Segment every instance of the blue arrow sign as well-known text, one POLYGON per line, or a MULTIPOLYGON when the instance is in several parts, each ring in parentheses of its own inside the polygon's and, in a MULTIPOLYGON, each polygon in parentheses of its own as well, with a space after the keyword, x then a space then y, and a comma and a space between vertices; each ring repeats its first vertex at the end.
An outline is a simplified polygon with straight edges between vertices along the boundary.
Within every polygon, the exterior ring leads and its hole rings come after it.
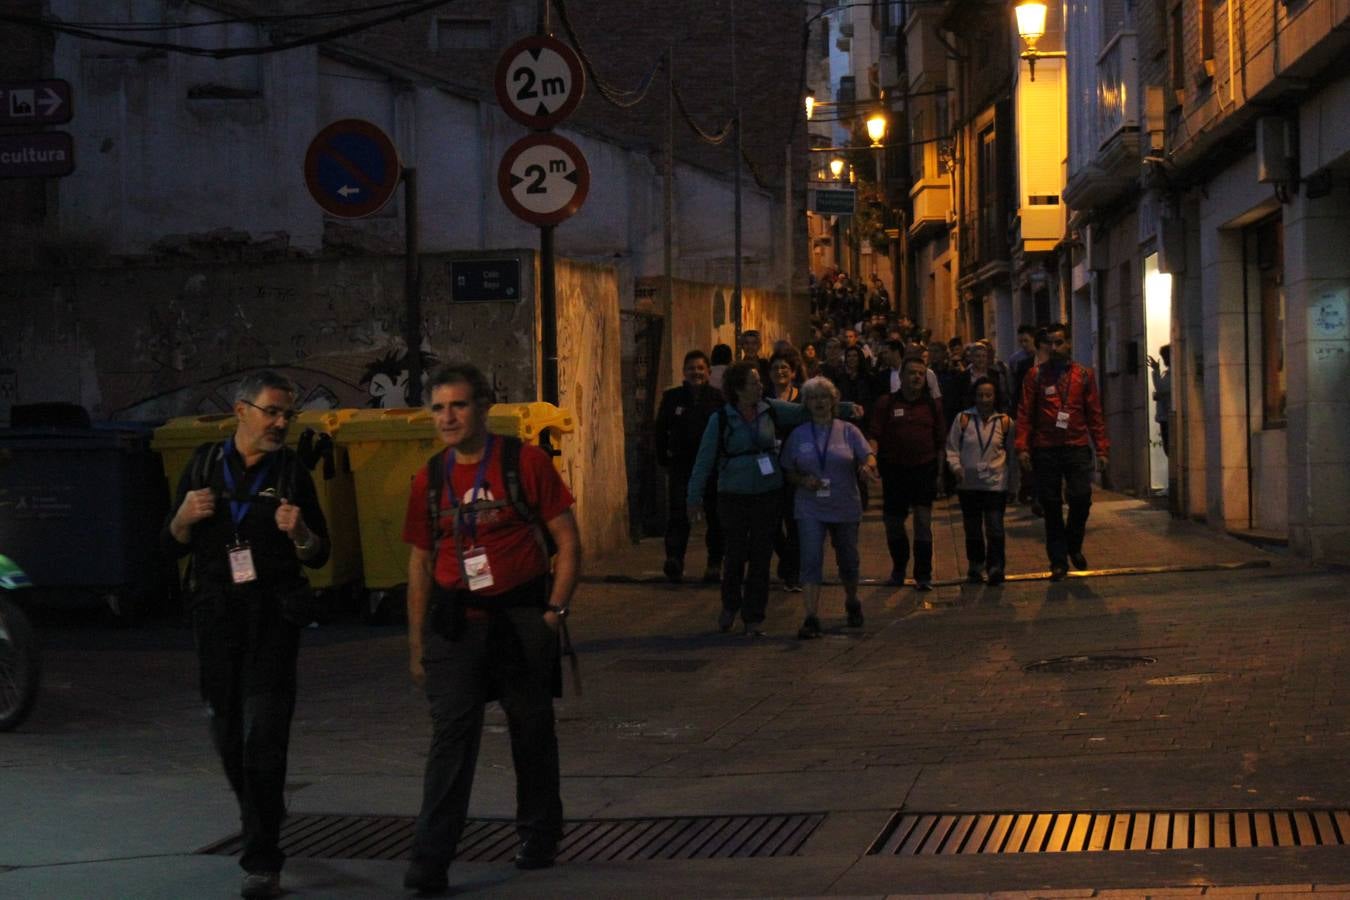
POLYGON ((397 186, 401 172, 397 152, 392 142, 379 128, 364 120, 348 119, 330 124, 314 138, 307 151, 304 168, 307 185, 315 201, 329 214, 344 218, 359 218, 373 214, 387 203, 397 186))

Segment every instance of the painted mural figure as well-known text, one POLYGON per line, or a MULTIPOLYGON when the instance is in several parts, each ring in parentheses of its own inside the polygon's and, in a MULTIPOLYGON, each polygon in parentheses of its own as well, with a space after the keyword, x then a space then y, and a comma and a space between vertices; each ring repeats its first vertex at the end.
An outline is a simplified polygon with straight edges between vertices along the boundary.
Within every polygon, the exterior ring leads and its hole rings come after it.
POLYGON ((430 408, 443 448, 413 480, 402 535, 411 546, 408 581, 409 665, 412 680, 426 688, 434 733, 426 764, 422 804, 404 887, 429 894, 447 890, 449 867, 465 825, 487 702, 498 700, 508 719, 517 786, 517 828, 521 841, 514 863, 523 870, 552 866, 562 834, 563 814, 553 700, 561 691, 559 642, 580 571, 580 541, 570 492, 542 449, 487 433, 487 413, 495 398, 491 384, 479 369, 468 364, 443 366, 428 378, 430 408), (548 541, 557 549, 551 578, 548 541))
POLYGON ((300 628, 309 623, 311 591, 300 567, 322 567, 329 555, 328 529, 309 474, 285 441, 289 425, 297 415, 295 384, 273 371, 261 371, 243 378, 234 395, 235 434, 222 443, 204 444, 195 453, 177 487, 175 511, 165 525, 160 540, 174 558, 192 554, 190 608, 200 664, 201 691, 209 709, 211 735, 239 804, 243 830, 243 897, 275 897, 281 894, 280 875, 285 859, 278 842, 285 813, 284 792, 291 721, 296 701, 296 675, 300 628))
MULTIPOLYGON (((373 408, 417 407, 421 405, 421 398, 413 396, 408 384, 409 372, 406 351, 395 349, 372 361, 366 368, 360 380, 360 385, 367 388, 370 396, 365 406, 373 408)), ((435 354, 420 350, 422 372, 426 372, 440 362, 435 354)))

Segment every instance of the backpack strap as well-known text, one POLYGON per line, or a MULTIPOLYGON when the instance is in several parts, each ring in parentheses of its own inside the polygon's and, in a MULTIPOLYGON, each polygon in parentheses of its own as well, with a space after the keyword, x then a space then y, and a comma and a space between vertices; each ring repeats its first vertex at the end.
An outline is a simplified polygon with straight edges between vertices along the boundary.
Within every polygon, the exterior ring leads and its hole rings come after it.
POLYGON ((523 443, 518 437, 506 437, 502 439, 501 461, 503 477, 507 490, 507 497, 511 506, 520 517, 529 523, 546 561, 551 559, 556 553, 556 545, 534 508, 530 506, 523 490, 520 474, 520 460, 523 443))
POLYGON ((223 458, 224 442, 203 443, 195 450, 189 465, 189 490, 199 490, 208 486, 211 473, 215 464, 223 458))
POLYGON ((444 477, 445 450, 443 449, 429 457, 427 465, 426 517, 431 543, 431 570, 434 576, 439 545, 438 529, 440 516, 440 498, 444 477))

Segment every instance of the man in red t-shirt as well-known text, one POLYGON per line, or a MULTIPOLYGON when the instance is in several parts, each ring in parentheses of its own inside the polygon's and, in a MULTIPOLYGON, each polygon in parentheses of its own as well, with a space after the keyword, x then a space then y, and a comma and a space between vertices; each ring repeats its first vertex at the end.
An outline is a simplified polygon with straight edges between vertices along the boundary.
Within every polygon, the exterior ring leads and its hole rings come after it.
POLYGON ((430 409, 445 450, 431 459, 442 474, 434 518, 428 512, 430 478, 425 466, 413 480, 402 537, 411 546, 408 587, 410 672, 415 682, 426 687, 434 729, 425 771, 423 799, 405 887, 429 894, 447 889, 447 871, 465 824, 487 701, 498 700, 508 720, 517 781, 517 829, 522 842, 515 861, 520 869, 551 866, 562 831, 559 764, 553 705, 560 683, 558 631, 569 607, 579 573, 580 547, 572 497, 544 451, 532 446, 519 446, 519 494, 531 514, 525 518, 514 504, 503 462, 506 440, 487 433, 487 412, 493 401, 492 387, 478 368, 465 364, 444 366, 429 377, 430 409), (557 546, 550 586, 549 561, 542 528, 557 546))
POLYGON ((1072 360, 1070 335, 1066 325, 1055 323, 1045 329, 1051 345, 1051 359, 1030 369, 1023 381, 1019 417, 1016 424, 1016 444, 1021 468, 1034 474, 1036 488, 1045 518, 1045 540, 1053 581, 1063 580, 1067 575, 1070 562, 1077 571, 1089 567, 1082 550, 1092 499, 1092 477, 1094 470, 1105 471, 1109 462, 1109 442, 1093 370, 1072 360), (1062 496, 1067 496, 1068 516, 1064 518, 1062 496))

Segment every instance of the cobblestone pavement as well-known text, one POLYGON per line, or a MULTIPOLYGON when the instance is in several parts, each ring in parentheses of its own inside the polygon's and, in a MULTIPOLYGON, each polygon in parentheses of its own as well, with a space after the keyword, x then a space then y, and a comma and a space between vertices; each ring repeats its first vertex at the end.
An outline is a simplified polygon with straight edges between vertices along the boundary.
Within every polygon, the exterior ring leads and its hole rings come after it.
MULTIPOLYGON (((827 586, 822 597, 825 639, 798 642, 799 595, 773 591, 765 638, 718 634, 715 586, 660 584, 661 542, 652 540, 590 566, 571 624, 582 657, 584 689, 558 704, 566 808, 571 818, 819 811, 830 815, 795 858, 569 865, 527 875, 487 863, 455 866, 466 886, 496 895, 661 896, 934 895, 962 891, 991 896, 1278 896, 1284 893, 1350 894, 1350 851, 1343 847, 920 858, 864 855, 893 810, 997 811, 1350 808, 1347 589, 1350 577, 1251 547, 1128 498, 1099 494, 1084 552, 1098 568, 1244 564, 1255 568, 1017 580, 998 588, 953 584, 927 594, 875 584, 862 588, 867 626, 844 629, 841 588, 827 586), (1027 672, 1039 660, 1110 656, 1126 668, 1027 672)), ((190 852, 232 831, 234 812, 206 739, 189 636, 170 624, 123 631, 69 621, 48 630, 47 679, 35 714, 23 730, 0 737, 0 803, 23 812, 0 825, 1 896, 228 896, 234 884, 228 861, 190 852)), ((308 632, 292 751, 291 806, 294 812, 414 814, 429 731, 424 702, 406 682, 402 629, 348 624, 308 632)), ((294 860, 287 876, 298 892, 312 896, 397 896, 398 863, 294 860)), ((513 813, 513 786, 504 721, 489 713, 472 813, 497 817, 513 813)), ((1010 572, 1035 573, 1045 566, 1038 522, 1017 508, 1009 514, 1010 572)), ((938 578, 954 579, 964 570, 959 514, 942 500, 935 518, 938 578)), ((889 565, 875 512, 864 526, 863 576, 883 578, 889 565)))

